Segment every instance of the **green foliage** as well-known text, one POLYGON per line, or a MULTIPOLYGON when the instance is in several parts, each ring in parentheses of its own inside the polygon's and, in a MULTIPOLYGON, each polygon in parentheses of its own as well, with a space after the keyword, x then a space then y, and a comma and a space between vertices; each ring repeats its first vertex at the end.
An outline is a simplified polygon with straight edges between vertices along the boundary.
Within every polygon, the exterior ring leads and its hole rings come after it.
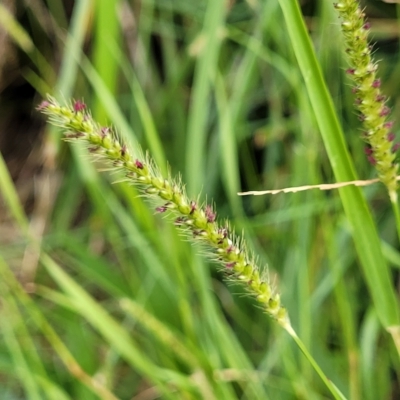
MULTIPOLYGON (((61 103, 70 98, 83 99, 93 111, 93 119, 114 126, 122 142, 148 150, 164 176, 181 174, 190 200, 200 194, 200 203, 216 204, 220 220, 229 219, 237 233, 243 230, 247 245, 269 268, 269 280, 280 292, 295 331, 322 370, 348 399, 394 399, 399 392, 399 359, 387 328, 396 324, 398 311, 390 278, 397 277, 399 265, 398 240, 389 201, 382 184, 363 189, 324 193, 319 191, 239 198, 237 191, 270 189, 354 179, 354 170, 362 179, 375 175, 365 156, 357 119, 352 108, 353 96, 344 73, 346 66, 339 21, 331 2, 319 2, 315 13, 304 7, 316 53, 302 53, 308 61, 317 62, 333 100, 330 106, 343 129, 344 137, 328 142, 319 111, 327 105, 320 88, 310 90, 303 78, 290 37, 297 25, 284 25, 289 14, 274 1, 219 1, 151 0, 124 2, 116 1, 75 1, 71 16, 65 11, 61 1, 48 1, 48 8, 26 10, 29 18, 23 26, 0 6, 0 20, 32 62, 23 71, 25 79, 39 92, 35 107, 52 87, 52 95, 61 103), (342 140, 349 154, 334 146, 342 140)), ((0 283, 1 311, 0 368, 1 398, 28 399, 324 399, 332 396, 290 336, 263 311, 241 285, 226 285, 223 273, 186 240, 169 221, 149 206, 136 187, 117 182, 116 174, 96 172, 106 166, 100 159, 94 166, 83 147, 62 144, 60 131, 47 126, 42 146, 46 161, 35 179, 34 208, 21 204, 17 194, 18 182, 13 183, 1 156, 0 161, 0 190, 12 229, 0 239, 0 283)), ((396 115, 398 60, 379 53, 382 88, 391 97, 396 115)), ((372 32, 378 37, 386 33, 376 31, 372 20, 372 32)), ((290 8, 296 2, 281 0, 290 8)))

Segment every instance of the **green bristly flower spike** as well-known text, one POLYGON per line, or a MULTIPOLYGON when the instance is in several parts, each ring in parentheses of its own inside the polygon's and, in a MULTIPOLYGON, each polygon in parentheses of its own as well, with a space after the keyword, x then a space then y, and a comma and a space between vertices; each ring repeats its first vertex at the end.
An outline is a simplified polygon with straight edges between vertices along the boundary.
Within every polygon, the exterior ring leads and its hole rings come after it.
POLYGON ((163 177, 154 162, 149 156, 143 157, 140 148, 133 153, 127 145, 122 143, 114 132, 110 128, 102 127, 93 120, 84 103, 77 101, 68 106, 60 106, 55 99, 50 98, 37 108, 42 112, 48 115, 51 123, 62 128, 67 141, 77 141, 87 143, 89 152, 96 158, 100 157, 113 168, 122 172, 128 182, 138 187, 146 198, 158 200, 160 204, 155 210, 160 213, 170 213, 174 218, 175 224, 181 231, 195 242, 200 243, 213 260, 222 265, 230 281, 242 283, 254 297, 265 312, 286 328, 290 325, 287 310, 281 306, 279 293, 270 285, 265 267, 261 270, 257 263, 257 259, 247 250, 244 238, 235 234, 228 222, 221 224, 217 222, 216 213, 210 204, 201 204, 188 198, 180 179, 173 179, 169 176, 163 177))
POLYGON ((368 145, 365 151, 370 162, 376 167, 380 180, 387 186, 392 203, 396 203, 398 186, 396 178, 398 165, 395 161, 398 145, 393 143, 395 136, 391 131, 393 123, 387 119, 391 109, 386 105, 387 98, 380 91, 380 80, 376 77, 377 65, 371 55, 371 47, 368 42, 368 35, 370 27, 369 23, 365 22, 364 14, 356 0, 344 0, 334 4, 342 20, 341 26, 345 40, 350 67, 347 72, 353 79, 355 84, 353 91, 356 96, 355 104, 360 112, 359 118, 363 123, 365 129, 364 138, 368 145))

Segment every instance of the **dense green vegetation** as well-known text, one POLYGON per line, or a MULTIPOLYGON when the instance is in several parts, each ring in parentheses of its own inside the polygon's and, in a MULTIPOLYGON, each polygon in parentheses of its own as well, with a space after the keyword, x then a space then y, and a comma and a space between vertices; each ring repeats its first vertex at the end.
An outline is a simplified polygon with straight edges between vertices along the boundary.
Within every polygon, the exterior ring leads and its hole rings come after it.
MULTIPOLYGON (((324 373, 349 400, 397 399, 400 395, 398 336, 398 286, 400 258, 395 216, 384 184, 360 188, 240 197, 237 192, 375 178, 376 172, 365 155, 360 122, 355 111, 338 15, 331 1, 304 2, 302 10, 310 36, 303 36, 294 1, 150 0, 124 2, 115 0, 76 1, 69 9, 61 0, 20 5, 14 13, 0 3, 0 24, 21 58, 19 74, 36 92, 29 102, 9 101, 7 87, 13 88, 12 75, 2 75, 3 87, 0 108, 12 115, 25 106, 34 121, 41 118, 35 109, 49 93, 62 103, 70 98, 83 99, 94 120, 117 131, 121 141, 149 153, 165 176, 180 176, 190 199, 215 205, 219 222, 227 219, 239 235, 242 231, 249 248, 268 269, 269 283, 279 291, 293 327, 324 373)), ((204 249, 181 235, 169 217, 155 210, 159 203, 149 203, 136 186, 125 183, 115 173, 101 159, 93 163, 84 146, 71 146, 61 140, 61 130, 43 123, 31 174, 15 173, 11 150, 2 150, 0 161, 1 224, 0 237, 0 399, 323 399, 334 397, 288 333, 264 312, 247 290, 201 253, 204 249)), ((382 91, 391 98, 392 116, 398 115, 399 74, 396 5, 370 3, 366 9, 371 21, 382 91)))

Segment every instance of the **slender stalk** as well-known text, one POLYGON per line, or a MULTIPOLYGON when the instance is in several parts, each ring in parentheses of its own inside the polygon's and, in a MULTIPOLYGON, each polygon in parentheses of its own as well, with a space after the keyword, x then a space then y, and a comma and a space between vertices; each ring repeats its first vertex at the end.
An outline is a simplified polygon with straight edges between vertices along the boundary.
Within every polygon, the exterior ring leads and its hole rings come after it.
POLYGON ((320 377, 332 394, 336 400, 345 400, 346 398, 339 390, 326 376, 321 369, 316 361, 312 356, 302 341, 290 325, 284 327, 285 329, 294 340, 300 349, 306 357, 314 369, 320 377))
POLYGON ((109 128, 99 126, 86 111, 86 107, 82 102, 78 101, 69 106, 60 106, 55 99, 50 98, 39 106, 39 110, 48 115, 50 122, 62 128, 67 141, 79 141, 87 143, 89 152, 95 157, 103 159, 112 169, 121 171, 124 175, 127 182, 137 185, 145 197, 163 202, 155 208, 158 213, 169 213, 175 217, 175 224, 187 237, 201 245, 212 259, 222 265, 230 281, 242 284, 257 301, 266 313, 279 323, 294 339, 313 367, 336 399, 345 399, 333 384, 329 381, 303 344, 291 326, 287 311, 280 303, 280 296, 276 289, 270 284, 266 270, 259 267, 257 263, 257 258, 247 250, 244 238, 236 235, 227 221, 220 225, 216 219, 216 213, 211 205, 205 204, 201 205, 196 201, 188 199, 180 179, 164 178, 150 156, 144 157, 138 148, 135 157, 131 151, 125 144, 121 144, 118 138, 109 128))

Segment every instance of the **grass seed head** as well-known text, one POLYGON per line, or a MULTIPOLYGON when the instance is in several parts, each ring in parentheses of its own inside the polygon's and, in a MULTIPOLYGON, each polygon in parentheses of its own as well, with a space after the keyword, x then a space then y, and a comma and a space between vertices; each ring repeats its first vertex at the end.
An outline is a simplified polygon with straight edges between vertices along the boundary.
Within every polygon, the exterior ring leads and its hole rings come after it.
POLYGON ((81 101, 75 101, 70 105, 62 106, 53 98, 49 97, 48 101, 43 101, 37 109, 48 116, 49 122, 63 129, 65 139, 69 141, 78 141, 87 143, 89 155, 101 157, 112 169, 122 171, 127 181, 139 187, 144 197, 157 202, 155 212, 173 216, 174 224, 189 240, 200 245, 207 256, 218 263, 226 273, 230 281, 243 284, 251 295, 255 298, 264 311, 283 325, 287 325, 289 321, 286 309, 281 305, 279 293, 271 286, 264 268, 260 268, 256 258, 248 251, 243 236, 237 236, 227 221, 222 224, 218 223, 215 208, 209 204, 201 204, 197 201, 188 198, 180 178, 173 180, 170 176, 164 178, 154 162, 149 156, 143 158, 141 148, 134 151, 121 141, 109 127, 102 127, 93 120, 85 104, 81 101))

